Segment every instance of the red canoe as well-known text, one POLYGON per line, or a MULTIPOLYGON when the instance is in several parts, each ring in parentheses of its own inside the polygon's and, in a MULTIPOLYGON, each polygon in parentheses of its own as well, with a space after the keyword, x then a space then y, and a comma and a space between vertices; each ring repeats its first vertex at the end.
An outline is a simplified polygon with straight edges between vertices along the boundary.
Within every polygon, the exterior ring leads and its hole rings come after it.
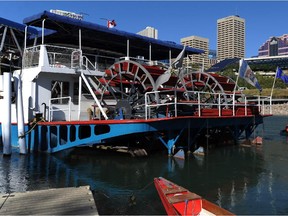
POLYGON ((188 190, 169 181, 161 177, 157 177, 159 178, 154 178, 154 183, 163 204, 168 215, 235 215, 230 212, 202 198, 198 195, 189 191, 188 190))

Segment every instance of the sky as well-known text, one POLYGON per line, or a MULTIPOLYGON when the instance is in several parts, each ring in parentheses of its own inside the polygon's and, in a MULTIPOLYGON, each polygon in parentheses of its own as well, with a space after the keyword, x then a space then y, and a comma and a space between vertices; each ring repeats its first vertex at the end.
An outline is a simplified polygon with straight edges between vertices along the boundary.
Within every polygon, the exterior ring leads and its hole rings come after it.
POLYGON ((288 1, 188 1, 116 1, 67 1, 58 1, 54 0, 50 1, 0 1, 0 17, 17 22, 22 23, 24 18, 43 12, 45 10, 56 9, 74 12, 83 14, 85 21, 106 25, 105 19, 115 20, 117 24, 116 28, 127 32, 136 33, 144 29, 148 26, 155 27, 158 31, 158 39, 166 41, 172 41, 180 44, 180 39, 184 37, 195 36, 203 37, 209 39, 209 49, 217 49, 217 19, 233 15, 238 15, 245 20, 246 29, 245 36, 246 43, 245 48, 245 58, 258 55, 258 49, 263 44, 272 36, 281 36, 288 33, 288 21, 287 17, 288 1))

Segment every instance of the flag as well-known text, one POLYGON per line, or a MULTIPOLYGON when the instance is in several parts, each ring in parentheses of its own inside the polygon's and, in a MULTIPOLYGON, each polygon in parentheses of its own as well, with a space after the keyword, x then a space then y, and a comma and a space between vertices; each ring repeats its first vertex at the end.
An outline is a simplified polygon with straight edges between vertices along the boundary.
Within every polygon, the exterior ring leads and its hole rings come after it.
POLYGON ((246 80, 248 83, 254 86, 261 91, 262 91, 262 89, 258 81, 253 72, 247 63, 244 59, 241 59, 239 63, 239 76, 246 80))
MULTIPOLYGON (((177 69, 181 68, 183 64, 183 60, 185 52, 185 47, 184 45, 183 49, 178 55, 174 61, 171 65, 163 74, 158 77, 155 83, 155 92, 160 86, 161 85, 165 83, 170 79, 171 75, 171 70, 173 69, 177 69)), ((175 74, 178 75, 178 73, 175 74)))
POLYGON ((171 68, 169 67, 165 72, 158 77, 155 83, 155 91, 158 90, 158 89, 161 85, 165 83, 170 79, 171 75, 171 68))
POLYGON ((285 75, 281 69, 282 68, 277 67, 276 75, 276 79, 277 78, 283 79, 281 80, 286 84, 288 84, 288 75, 285 75))
POLYGON ((181 51, 175 60, 171 65, 172 68, 175 69, 181 68, 183 64, 183 60, 185 52, 185 45, 182 51, 181 51))
POLYGON ((112 28, 116 27, 117 24, 116 24, 115 20, 110 21, 109 19, 107 22, 107 26, 108 28, 112 28))

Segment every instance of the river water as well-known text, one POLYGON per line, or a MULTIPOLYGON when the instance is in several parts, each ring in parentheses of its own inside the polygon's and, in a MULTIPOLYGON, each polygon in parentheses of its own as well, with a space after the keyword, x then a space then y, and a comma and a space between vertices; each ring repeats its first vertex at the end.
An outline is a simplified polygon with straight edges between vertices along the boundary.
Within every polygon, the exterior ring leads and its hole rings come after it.
POLYGON ((0 157, 0 193, 18 192, 43 189, 90 185, 100 214, 112 214, 116 215, 139 214, 144 215, 151 214, 155 215, 166 214, 153 183, 155 177, 161 176, 186 188, 238 215, 251 214, 271 215, 288 214, 288 140, 283 136, 278 135, 280 131, 288 122, 288 116, 272 116, 264 119, 264 126, 260 125, 253 136, 263 136, 263 143, 262 147, 233 146, 223 147, 210 150, 208 155, 195 157, 192 153, 183 160, 170 158, 164 153, 154 153, 146 157, 134 158, 127 154, 109 154, 89 149, 79 148, 51 155, 41 154, 19 155, 15 149, 11 157, 0 157))

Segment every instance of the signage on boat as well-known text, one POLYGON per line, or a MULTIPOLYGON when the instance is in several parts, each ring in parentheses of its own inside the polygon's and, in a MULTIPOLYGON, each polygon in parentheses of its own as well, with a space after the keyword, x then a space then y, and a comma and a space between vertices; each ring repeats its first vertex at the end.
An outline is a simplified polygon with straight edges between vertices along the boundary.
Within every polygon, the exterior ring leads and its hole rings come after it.
POLYGON ((75 14, 77 13, 61 10, 55 10, 51 9, 50 12, 56 14, 63 16, 64 16, 75 19, 79 20, 83 20, 83 15, 81 14, 75 14))

